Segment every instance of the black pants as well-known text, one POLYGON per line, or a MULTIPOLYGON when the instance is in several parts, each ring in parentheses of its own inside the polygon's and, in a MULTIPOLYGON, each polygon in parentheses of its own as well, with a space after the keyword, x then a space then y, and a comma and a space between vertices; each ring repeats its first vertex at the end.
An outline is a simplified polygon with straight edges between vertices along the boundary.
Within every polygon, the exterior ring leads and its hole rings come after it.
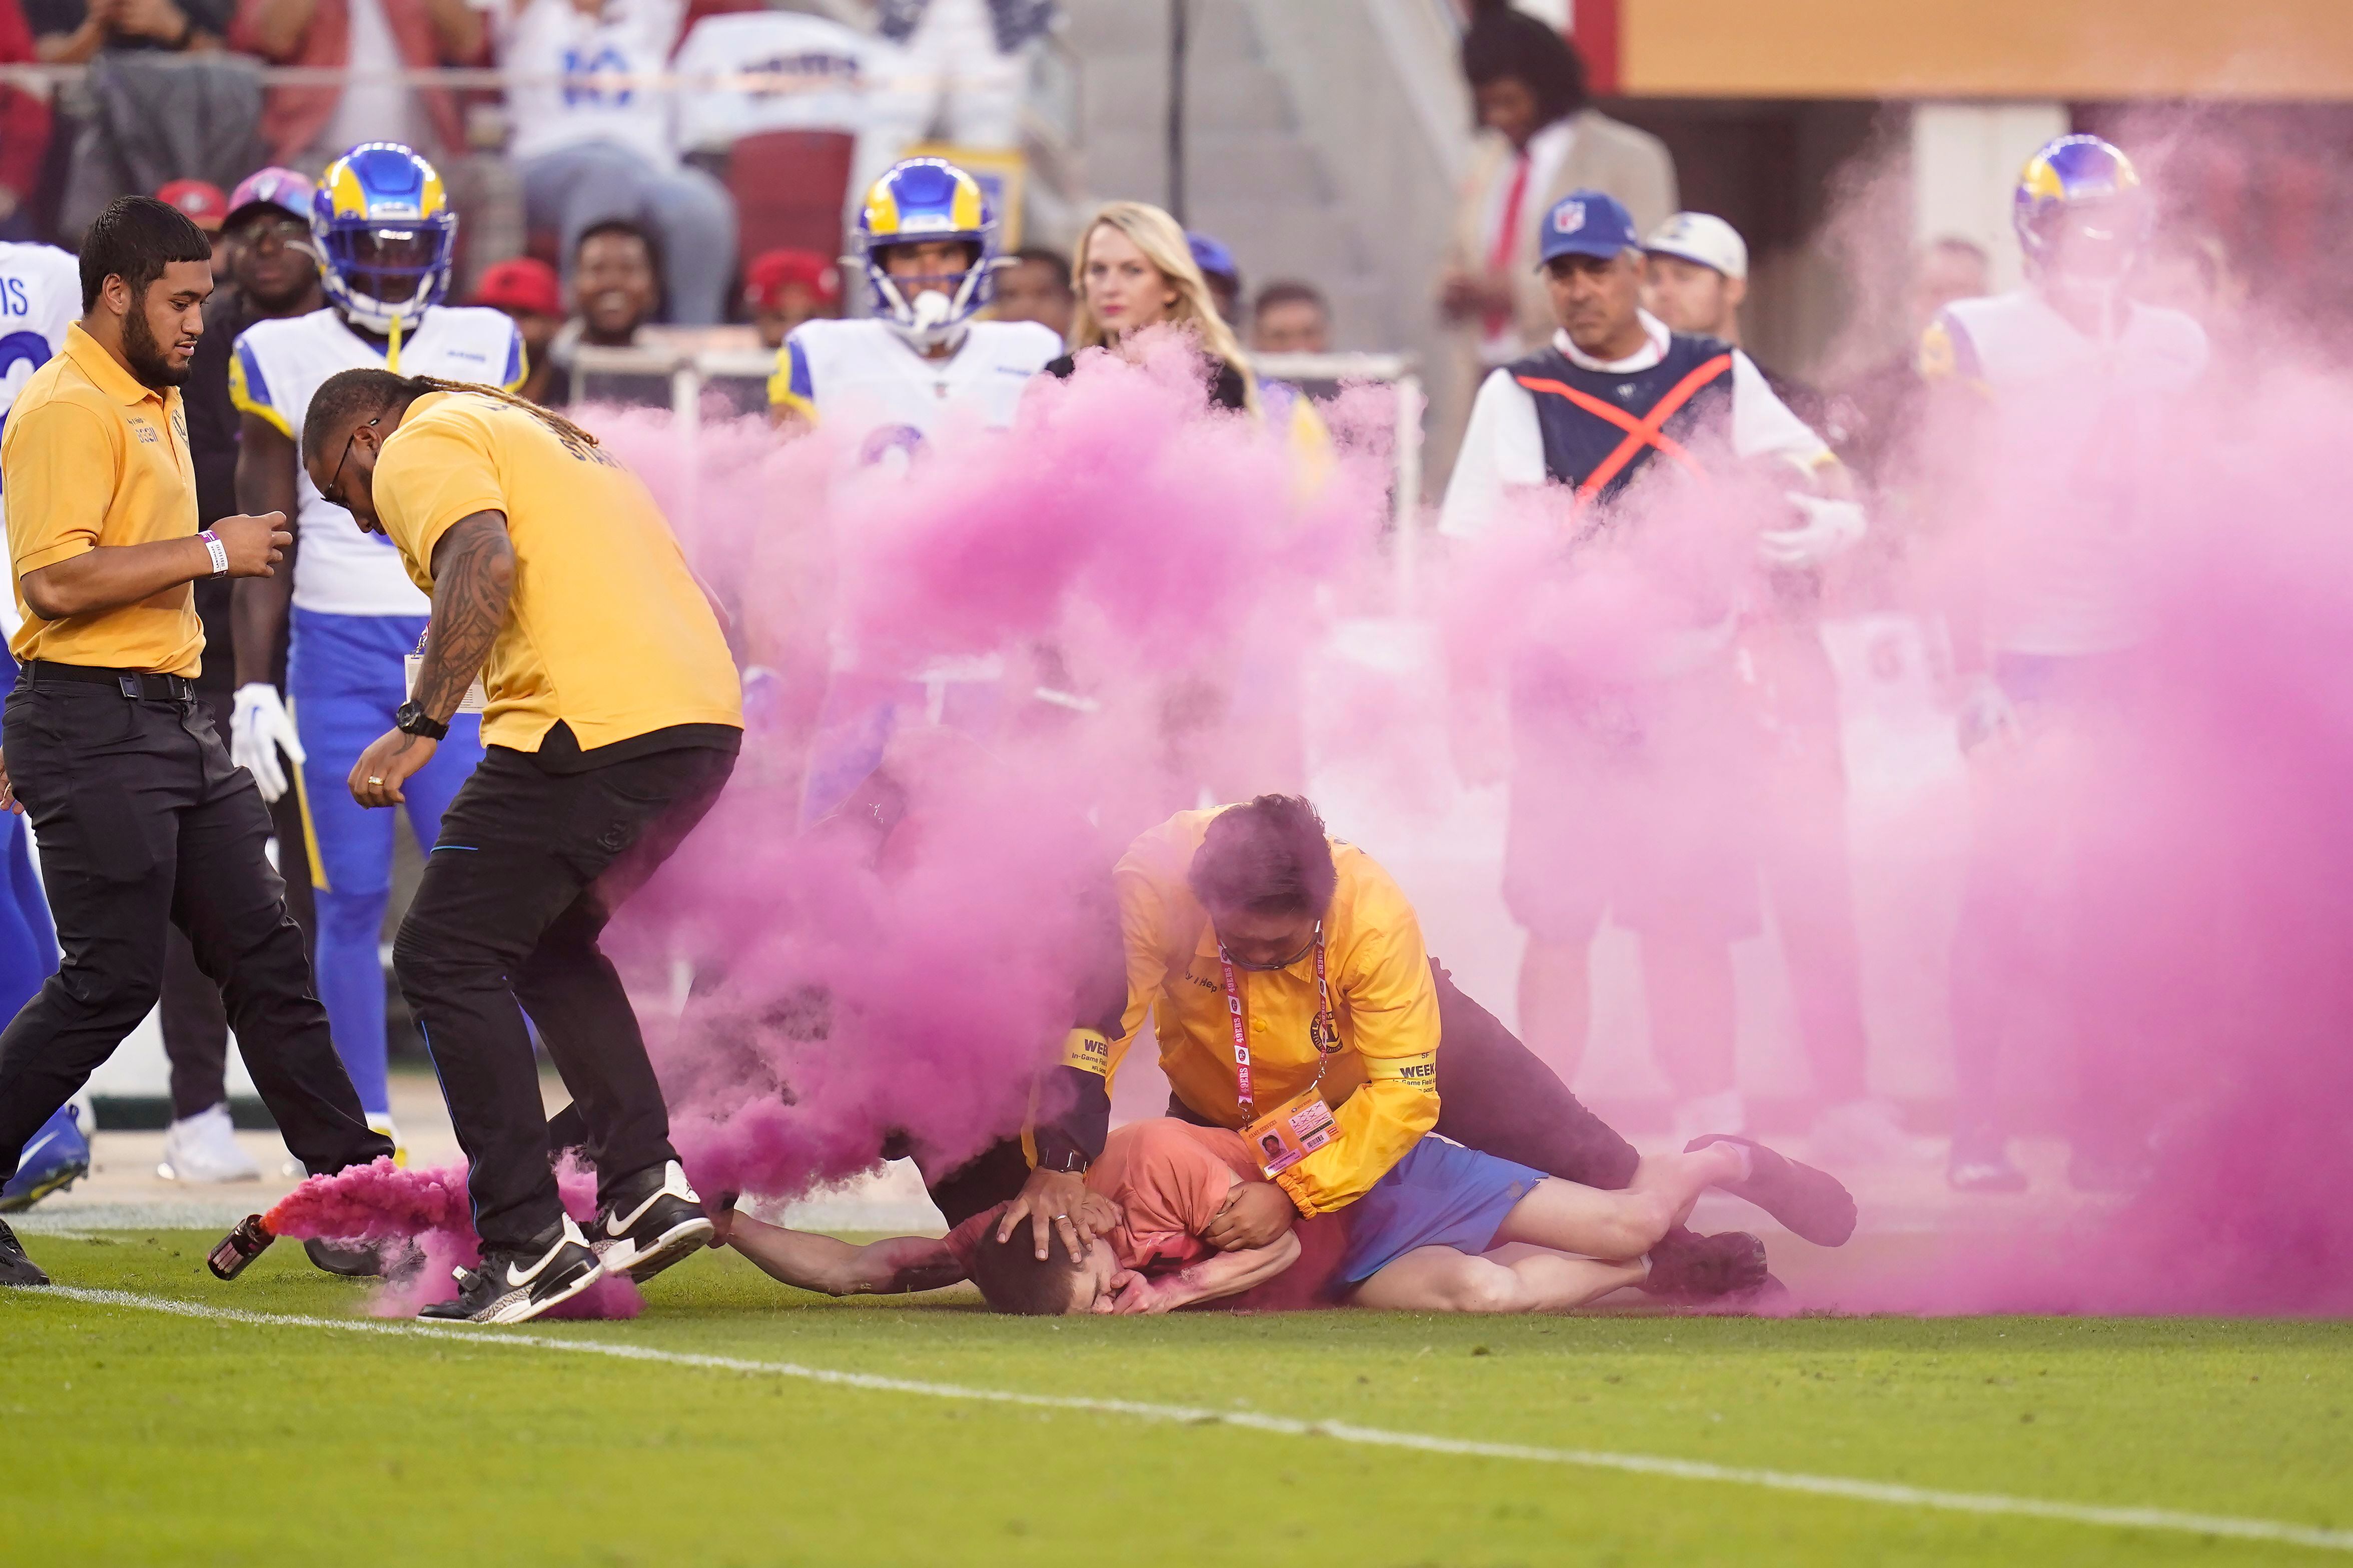
MULTIPOLYGON (((170 1069, 170 1096, 174 1119, 187 1119, 225 1101, 228 1025, 220 990, 201 972, 185 934, 174 928, 169 932, 161 1000, 161 1033, 170 1069)), ((311 870, 298 794, 290 787, 268 807, 277 846, 288 911, 303 931, 307 961, 313 954, 311 870)), ((197 698, 221 732, 230 724, 234 702, 231 689, 198 687, 197 698)), ((295 765, 289 757, 280 760, 290 773, 295 765)))
POLYGON ((597 940, 617 907, 668 858, 712 805, 733 766, 734 752, 703 748, 666 751, 570 773, 547 773, 527 753, 494 745, 452 802, 395 947, 395 974, 425 1035, 469 1169, 475 1227, 486 1248, 517 1250, 563 1217, 547 1152, 548 1127, 524 1013, 535 1023, 584 1119, 587 1152, 605 1188, 673 1158, 665 1104, 628 996, 597 940))
MULTIPOLYGON (((1602 1190, 1621 1190, 1630 1184, 1641 1158, 1636 1149, 1579 1101, 1557 1075, 1492 1015, 1456 986, 1448 972, 1433 959, 1431 965, 1438 993, 1441 1031, 1436 1085, 1441 1105, 1435 1132, 1468 1147, 1543 1171, 1550 1175, 1602 1190)), ((1168 1114, 1178 1119, 1212 1126, 1172 1094, 1168 1114)))
POLYGON ((209 717, 193 702, 127 699, 117 687, 44 679, 28 668, 6 700, 1 732, 10 779, 36 829, 48 900, 63 953, 61 967, 0 1035, 0 1178, 13 1172, 24 1144, 158 1002, 171 927, 186 934, 198 970, 220 989, 254 1081, 292 1152, 312 1172, 330 1172, 393 1153, 389 1141, 367 1130, 356 1094, 332 1047, 324 1010, 314 994, 301 932, 285 912, 282 883, 265 855, 271 825, 250 775, 232 764, 209 717))

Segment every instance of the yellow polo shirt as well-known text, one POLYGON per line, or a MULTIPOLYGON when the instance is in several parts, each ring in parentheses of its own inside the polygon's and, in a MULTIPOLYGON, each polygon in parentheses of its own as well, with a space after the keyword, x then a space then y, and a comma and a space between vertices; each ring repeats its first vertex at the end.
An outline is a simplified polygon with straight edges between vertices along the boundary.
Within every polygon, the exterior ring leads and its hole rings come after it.
POLYGON ((488 701, 482 727, 483 742, 533 752, 561 720, 584 752, 684 724, 742 727, 740 682, 717 618, 655 502, 641 482, 600 447, 574 446, 533 413, 482 395, 435 393, 416 400, 383 448, 372 481, 377 512, 416 584, 430 595, 433 547, 450 527, 475 512, 503 512, 515 560, 513 597, 483 676, 488 701))
MULTIPOLYGON (((1274 1177, 1305 1215, 1337 1209, 1363 1194, 1435 1125, 1439 1111, 1435 1058, 1440 1030, 1436 988, 1415 910, 1388 873, 1359 848, 1336 838, 1331 841, 1338 884, 1324 920, 1326 978, 1343 1046, 1325 1066, 1320 1092, 1333 1106, 1343 1135, 1274 1177)), ((1135 839, 1114 870, 1129 979, 1128 1007, 1110 1061, 1113 1072, 1150 1013, 1164 1069, 1176 1095, 1196 1112, 1226 1128, 1243 1127, 1218 943, 1210 921, 1187 885, 1187 873, 1216 810, 1181 813, 1135 839)), ((1315 1083, 1319 1056, 1308 1031, 1318 1001, 1313 952, 1280 972, 1236 971, 1250 1042, 1257 1110, 1263 1115, 1315 1083)))
POLYGON ((200 672, 204 637, 190 584, 182 584, 136 603, 51 622, 34 616, 23 595, 22 575, 102 546, 126 546, 194 536, 198 531, 195 483, 180 392, 145 388, 77 323, 69 325, 63 352, 32 374, 8 411, 0 449, 0 501, 5 503, 16 606, 24 623, 9 642, 16 658, 194 676, 200 672))

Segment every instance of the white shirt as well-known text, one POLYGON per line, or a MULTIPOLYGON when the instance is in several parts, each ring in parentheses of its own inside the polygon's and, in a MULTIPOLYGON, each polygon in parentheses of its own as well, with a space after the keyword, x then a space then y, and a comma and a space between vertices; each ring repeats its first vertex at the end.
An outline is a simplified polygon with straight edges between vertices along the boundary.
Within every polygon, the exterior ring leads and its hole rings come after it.
MULTIPOLYGON (((298 462, 298 541, 291 603, 310 612, 359 616, 427 616, 431 605, 410 581, 389 538, 362 531, 345 509, 325 501, 298 462)), ((299 442, 311 399, 329 376, 350 368, 385 368, 385 357, 330 307, 299 317, 257 321, 238 336, 230 368, 231 402, 240 410, 259 416, 299 442)), ((512 320, 495 309, 433 307, 400 345, 399 372, 507 386, 519 385, 523 369, 522 341, 512 320)))
POLYGON ((406 68, 381 0, 349 0, 350 32, 347 57, 353 72, 343 87, 334 112, 321 133, 317 147, 332 160, 351 147, 370 141, 390 141, 418 147, 420 122, 412 91, 392 74, 406 68))
MULTIPOLYGON (((1507 369, 1492 371, 1480 388, 1440 510, 1439 531, 1449 537, 1472 538, 1493 525, 1504 497, 1510 489, 1540 487, 1548 481, 1535 394, 1518 384, 1507 369)), ((1781 456, 1807 464, 1828 453, 1826 443, 1783 403, 1746 353, 1735 349, 1732 366, 1731 445, 1737 457, 1781 456)), ((1653 368, 1663 357, 1672 336, 1666 326, 1645 310, 1638 314, 1648 342, 1642 349, 1620 361, 1601 362, 1578 351, 1564 331, 1556 332, 1553 345, 1579 368, 1604 373, 1630 374, 1653 368)))
POLYGON ((683 0, 607 0, 598 15, 585 15, 568 0, 532 0, 502 26, 499 53, 508 81, 506 95, 514 132, 509 154, 519 162, 593 141, 609 142, 629 148, 665 171, 677 163, 672 131, 673 91, 655 79, 664 76, 683 18, 683 0), (637 79, 599 83, 580 79, 593 75, 637 79))
MULTIPOLYGON (((1565 117, 1532 134, 1523 153, 1529 167, 1519 209, 1516 234, 1523 237, 1535 232, 1546 211, 1546 197, 1572 150, 1576 135, 1574 117, 1565 117)), ((1493 258, 1503 229, 1510 192, 1514 183, 1518 158, 1504 160, 1485 196, 1480 230, 1482 264, 1493 258)), ((1482 335, 1480 351, 1482 363, 1492 365, 1505 364, 1529 352, 1519 329, 1516 313, 1507 312, 1495 332, 1482 335)), ((1517 245, 1514 256, 1505 258, 1506 269, 1516 265, 1517 245)))
MULTIPOLYGON (((62 351, 67 328, 81 315, 79 260, 73 254, 47 245, 0 241, 0 428, 20 391, 35 372, 62 351)), ((0 635, 13 636, 20 623, 12 596, 0 597, 0 635)))
POLYGON ((2171 465, 2164 452, 2168 416, 2202 375, 2209 353, 2204 332, 2192 318, 2177 311, 2134 303, 2114 342, 2088 336, 2031 287, 1995 297, 1953 301, 1929 331, 1923 367, 1941 343, 1955 374, 1980 384, 1996 407, 1981 541, 1985 547, 1985 633, 1989 649, 2057 656, 2098 654, 2129 647, 2147 636, 2149 610, 2138 524, 2147 490, 2171 465))
POLYGON ((678 102, 678 144, 683 149, 723 150, 744 135, 783 130, 813 129, 857 132, 866 122, 865 100, 872 58, 892 52, 888 43, 822 17, 775 11, 711 15, 695 23, 678 52, 673 68, 681 78, 693 79, 678 102))

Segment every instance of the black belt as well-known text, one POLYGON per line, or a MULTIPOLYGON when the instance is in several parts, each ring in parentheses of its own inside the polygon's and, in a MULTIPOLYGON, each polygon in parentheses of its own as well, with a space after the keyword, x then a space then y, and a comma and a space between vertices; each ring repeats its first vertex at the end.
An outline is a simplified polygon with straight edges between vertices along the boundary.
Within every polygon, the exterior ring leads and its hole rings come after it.
POLYGON ((24 667, 24 677, 35 686, 49 680, 114 687, 127 699, 187 702, 195 697, 196 689, 194 680, 176 675, 33 660, 24 667))

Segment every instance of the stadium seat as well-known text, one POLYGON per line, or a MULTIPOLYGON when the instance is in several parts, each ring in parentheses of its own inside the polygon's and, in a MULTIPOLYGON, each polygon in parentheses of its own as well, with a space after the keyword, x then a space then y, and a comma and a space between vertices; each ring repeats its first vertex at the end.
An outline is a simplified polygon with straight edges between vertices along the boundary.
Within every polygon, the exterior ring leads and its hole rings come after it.
POLYGON ((842 217, 856 139, 851 134, 839 132, 797 130, 763 132, 741 138, 733 144, 726 180, 738 211, 739 259, 746 263, 760 253, 776 248, 807 249, 829 258, 839 254, 843 245, 842 217))

